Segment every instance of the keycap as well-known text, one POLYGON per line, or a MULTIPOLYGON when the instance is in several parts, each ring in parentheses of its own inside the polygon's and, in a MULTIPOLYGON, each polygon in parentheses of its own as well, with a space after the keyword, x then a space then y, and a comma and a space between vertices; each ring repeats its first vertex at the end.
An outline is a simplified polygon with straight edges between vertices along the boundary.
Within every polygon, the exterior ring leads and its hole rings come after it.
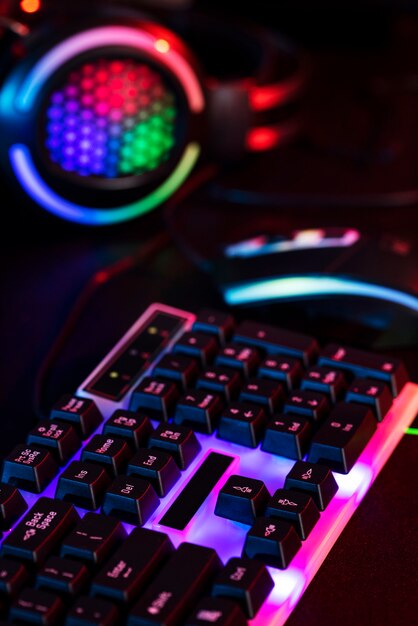
POLYGON ((176 463, 171 455, 156 449, 151 450, 143 448, 139 450, 130 461, 127 468, 127 476, 137 476, 145 479, 151 483, 159 497, 164 497, 171 489, 180 477, 181 473, 176 463))
POLYGON ((141 478, 133 476, 118 476, 112 483, 106 492, 102 507, 102 513, 116 517, 126 522, 137 525, 143 525, 149 518, 159 505, 160 501, 155 491, 149 482, 141 478))
POLYGON ((267 422, 267 417, 264 410, 261 406, 253 405, 248 403, 232 402, 221 414, 217 435, 219 438, 245 446, 255 448, 259 442, 264 428, 267 422))
POLYGON ((133 455, 125 440, 115 438, 109 435, 95 435, 86 445, 82 451, 80 459, 82 462, 95 463, 106 469, 110 476, 116 476, 123 471, 128 460, 133 455))
POLYGON ((297 415, 302 415, 308 417, 312 422, 317 423, 322 422, 329 411, 329 404, 325 395, 315 392, 303 390, 297 390, 290 393, 284 405, 283 410, 285 413, 289 413, 297 415))
POLYGON ((9 529, 18 518, 24 513, 27 508, 26 501, 16 487, 13 486, 6 483, 0 483, 0 529, 9 529))
POLYGON ((175 404, 178 398, 178 391, 176 385, 171 382, 149 377, 145 377, 133 391, 130 401, 130 411, 144 410, 151 418, 167 422, 174 409, 175 404))
POLYGON ((285 489, 292 489, 308 493, 311 496, 319 510, 323 512, 339 488, 330 470, 323 465, 301 461, 297 461, 285 479, 285 489))
POLYGON ((241 379, 239 373, 231 369, 214 366, 203 371, 198 378, 196 384, 197 389, 203 389, 220 394, 225 401, 229 402, 238 395, 241 379))
POLYGON ((386 384, 378 381, 373 381, 365 379, 355 379, 349 388, 345 397, 345 401, 369 405, 372 409, 375 416, 378 421, 382 421, 384 417, 389 410, 393 400, 390 390, 386 384))
POLYGON ((303 371, 299 360, 295 358, 282 356, 270 355, 261 362, 258 372, 258 376, 262 378, 267 378, 275 380, 283 384, 288 391, 296 387, 302 375, 303 371))
POLYGON ((125 604, 130 604, 137 599, 142 591, 167 559, 174 551, 173 545, 166 534, 142 528, 135 528, 121 546, 107 562, 93 580, 90 593, 95 596, 101 596, 125 604))
POLYGON ((311 497, 308 494, 292 490, 278 489, 269 501, 266 508, 265 516, 280 519, 288 522, 292 524, 302 540, 306 539, 320 517, 319 511, 311 497))
POLYGON ((240 401, 254 403, 262 405, 265 408, 266 412, 272 413, 276 411, 280 405, 284 396, 282 386, 274 380, 262 379, 249 379, 242 388, 239 397, 240 401))
POLYGON ((287 568, 298 551, 301 546, 301 541, 295 529, 291 524, 287 522, 266 517, 259 517, 247 534, 244 545, 243 552, 243 556, 253 559, 260 560, 266 564, 276 568, 283 569, 287 568))
POLYGON ((100 505, 103 496, 106 489, 110 484, 111 480, 105 469, 95 464, 78 461, 73 461, 64 471, 60 476, 57 485, 55 497, 59 499, 71 502, 86 509, 96 510, 100 505))
POLYGON ((251 321, 244 321, 239 326, 234 336, 234 342, 255 347, 261 349, 269 355, 285 355, 297 357, 302 360, 306 366, 314 359, 318 352, 318 345, 315 339, 306 335, 251 321))
POLYGON ((365 351, 336 344, 328 344, 321 353, 318 363, 321 365, 328 365, 345 370, 352 373, 356 377, 377 379, 387 383, 391 389, 392 395, 397 396, 408 380, 408 375, 403 364, 400 360, 375 353, 365 351))
POLYGON ((226 455, 215 452, 209 452, 203 461, 182 490, 165 513, 158 523, 161 526, 165 526, 179 530, 184 531, 195 515, 234 460, 233 456, 226 455))
POLYGON ((308 369, 302 379, 300 385, 301 389, 306 390, 317 391, 321 393, 325 393, 330 399, 334 403, 341 398, 347 386, 344 374, 339 370, 332 368, 320 366, 316 366, 308 369))
POLYGON ((221 597, 209 597, 201 599, 194 612, 186 621, 185 626, 205 626, 213 624, 217 626, 247 626, 248 622, 240 606, 237 602, 221 597))
POLYGON ((157 575, 133 609, 128 619, 128 626, 180 626, 186 617, 190 613, 198 599, 221 568, 221 561, 213 549, 183 542, 157 575))
POLYGON ((13 621, 17 621, 26 623, 37 624, 44 626, 51 626, 55 625, 64 612, 65 608, 62 599, 57 595, 46 591, 27 588, 22 591, 11 607, 10 612, 10 617, 13 621))
POLYGON ((270 495, 265 485, 262 481, 237 475, 231 475, 219 493, 215 509, 215 515, 246 524, 251 525, 254 523, 256 516, 262 512, 270 497, 270 495))
POLYGON ((215 335, 219 341, 220 345, 224 345, 231 337, 235 327, 235 322, 233 316, 228 313, 211 309, 203 309, 198 312, 197 316, 192 328, 193 332, 202 332, 215 335))
POLYGON ((150 420, 146 415, 139 412, 116 410, 105 423, 102 431, 104 435, 110 435, 125 440, 133 451, 137 450, 146 445, 149 436, 153 430, 150 420))
POLYGON ((174 422, 177 424, 183 424, 192 428, 197 431, 211 434, 216 426, 218 418, 222 409, 222 403, 220 397, 216 394, 200 389, 194 389, 186 392, 179 400, 175 411, 174 422))
POLYGON ((175 424, 167 426, 163 425, 158 426, 149 439, 148 445, 150 449, 158 449, 169 453, 176 462, 180 469, 185 470, 194 459, 200 450, 201 447, 192 429, 186 426, 175 424))
POLYGON ((215 337, 212 335, 199 332, 185 332, 179 340, 174 345, 172 351, 174 355, 181 354, 197 359, 204 368, 212 362, 218 350, 218 343, 215 337))
POLYGON ((1 478, 2 482, 8 483, 22 489, 36 493, 41 493, 46 485, 50 482, 57 472, 57 465, 49 452, 40 448, 33 446, 23 445, 16 446, 10 454, 4 459, 1 478))
POLYGON ((245 558, 231 558, 217 577, 212 586, 212 595, 216 597, 224 597, 238 602, 246 615, 251 618, 255 616, 273 588, 274 583, 267 569, 263 563, 253 560, 245 558))
POLYGON ((291 415, 278 414, 271 419, 266 426, 264 437, 261 447, 263 451, 293 459, 302 459, 306 453, 308 448, 312 433, 312 426, 307 418, 291 415))
POLYGON ((50 416, 50 420, 68 423, 72 425, 80 437, 84 439, 93 433, 102 421, 102 416, 93 400, 79 397, 74 395, 66 394, 53 406, 50 416))
POLYGON ((6 597, 7 599, 15 597, 28 580, 28 574, 24 565, 12 560, 4 558, 0 558, 0 598, 4 599, 6 597))
POLYGON ((121 623, 119 612, 115 605, 108 601, 100 598, 93 598, 84 596, 79 598, 70 609, 65 622, 65 626, 116 626, 121 623))
POLYGON ((35 564, 42 564, 48 556, 59 544, 63 536, 76 524, 79 519, 77 512, 71 504, 42 496, 5 539, 2 548, 2 556, 15 558, 35 564))
POLYGON ((51 556, 39 571, 36 576, 36 588, 45 589, 61 594, 66 594, 70 596, 75 596, 85 589, 90 579, 90 575, 86 566, 82 563, 74 560, 62 558, 57 556, 51 556))
POLYGON ((111 517, 93 513, 87 513, 67 537, 66 536, 62 543, 60 551, 60 556, 77 559, 89 564, 101 565, 109 555, 126 537, 126 532, 121 522, 111 517))
POLYGON ((232 368, 237 370, 242 374, 244 378, 248 378, 254 374, 260 362, 260 357, 259 353, 256 349, 232 344, 227 344, 219 353, 215 360, 215 364, 219 366, 232 368))
POLYGON ((350 404, 341 402, 334 407, 329 417, 313 437, 307 459, 311 463, 321 463, 340 473, 348 473, 375 431, 377 426, 371 410, 366 405, 350 404))
POLYGON ((153 375, 157 377, 170 380, 176 383, 183 391, 192 386, 197 378, 199 370, 197 360, 181 354, 165 354, 153 370, 153 375))
POLYGON ((56 423, 49 420, 41 420, 38 424, 29 434, 26 440, 27 445, 34 445, 48 450, 51 454, 56 462, 61 465, 66 463, 76 452, 80 446, 80 440, 75 430, 70 424, 60 423, 56 423))

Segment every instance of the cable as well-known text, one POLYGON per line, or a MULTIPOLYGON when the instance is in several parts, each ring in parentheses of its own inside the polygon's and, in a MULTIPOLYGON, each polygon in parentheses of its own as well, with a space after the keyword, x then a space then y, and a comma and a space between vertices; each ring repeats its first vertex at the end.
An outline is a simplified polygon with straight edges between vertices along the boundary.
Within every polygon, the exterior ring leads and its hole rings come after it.
POLYGON ((98 290, 120 275, 132 270, 137 267, 147 258, 153 255, 167 245, 169 238, 167 233, 162 233, 140 248, 137 253, 123 258, 96 272, 88 281, 80 293, 69 313, 62 327, 40 366, 35 380, 33 402, 35 413, 41 419, 47 418, 48 413, 43 406, 45 389, 49 375, 75 328, 88 303, 98 290))

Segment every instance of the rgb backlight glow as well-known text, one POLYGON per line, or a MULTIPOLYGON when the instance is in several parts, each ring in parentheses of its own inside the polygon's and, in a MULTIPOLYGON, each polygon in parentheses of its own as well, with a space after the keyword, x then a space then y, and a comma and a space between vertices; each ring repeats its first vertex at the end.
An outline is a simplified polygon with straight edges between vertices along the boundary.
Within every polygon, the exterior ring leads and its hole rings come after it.
POLYGON ((45 116, 45 145, 50 159, 65 171, 84 177, 94 176, 112 179, 127 176, 136 176, 153 171, 170 158, 174 144, 178 114, 174 93, 169 88, 160 73, 144 63, 134 59, 113 59, 99 58, 72 70, 52 93, 48 99, 45 116))

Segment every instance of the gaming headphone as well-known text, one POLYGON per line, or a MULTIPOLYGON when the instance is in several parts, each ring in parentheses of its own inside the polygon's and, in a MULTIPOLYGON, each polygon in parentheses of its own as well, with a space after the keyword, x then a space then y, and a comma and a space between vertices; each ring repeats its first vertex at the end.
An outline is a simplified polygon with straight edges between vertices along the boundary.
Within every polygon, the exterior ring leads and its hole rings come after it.
POLYGON ((112 5, 106 8, 89 0, 88 7, 68 8, 33 15, 28 26, 3 17, 4 34, 0 50, 0 157, 5 178, 27 195, 35 204, 64 219, 88 225, 103 225, 126 221, 148 212, 166 200, 183 184, 200 159, 227 161, 238 159, 248 152, 268 150, 280 145, 296 132, 298 125, 296 110, 304 79, 303 63, 298 52, 275 34, 261 28, 240 26, 216 18, 179 11, 161 11, 151 16, 135 8, 112 5))

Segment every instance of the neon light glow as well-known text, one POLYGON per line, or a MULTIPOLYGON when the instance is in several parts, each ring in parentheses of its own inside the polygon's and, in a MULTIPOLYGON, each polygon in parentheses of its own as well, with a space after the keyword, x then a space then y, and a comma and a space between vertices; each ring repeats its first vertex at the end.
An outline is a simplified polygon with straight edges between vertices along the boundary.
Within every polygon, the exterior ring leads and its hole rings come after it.
POLYGON ((290 99, 299 91, 301 84, 299 77, 291 80, 273 84, 258 86, 254 86, 249 93, 249 100, 251 109, 255 111, 263 111, 277 107, 290 99))
POLYGON ((9 154, 11 165, 18 180, 29 196, 51 213, 68 220, 89 225, 103 225, 130 220, 151 210, 171 196, 187 177, 197 161, 200 151, 198 144, 190 143, 186 148, 182 157, 176 168, 164 182, 149 195, 131 204, 111 209, 92 208, 73 203, 61 197, 46 184, 39 174, 33 162, 29 149, 24 145, 16 144, 11 147, 9 154))
POLYGON ((158 61, 161 61, 161 54, 164 54, 164 64, 179 80, 185 92, 191 110, 195 112, 201 112, 205 105, 203 92, 194 71, 184 57, 171 48, 162 52, 156 47, 156 42, 162 40, 145 31, 122 26, 107 26, 84 31, 69 38, 56 46, 40 59, 28 74, 17 95, 16 106, 22 112, 28 112, 34 104, 46 80, 66 63, 78 55, 99 48, 107 46, 120 46, 133 48, 141 52, 145 52, 158 61))
POLYGON ((299 276, 297 277, 282 277, 256 281, 244 284, 227 286, 224 290, 225 301, 230 305, 236 305, 292 298, 336 295, 347 296, 359 296, 381 300, 401 305, 418 313, 418 298, 411 294, 387 287, 355 280, 325 276, 299 276))
POLYGON ((340 236, 327 236, 326 230, 318 229, 311 229, 307 230, 295 231, 290 239, 272 240, 266 236, 260 236, 231 245, 225 248, 225 254, 229 257, 251 257, 274 253, 286 252, 295 250, 325 248, 332 247, 348 247, 357 242, 360 238, 360 232, 354 229, 348 229, 340 236))
POLYGON ((44 123, 46 131, 45 144, 51 159, 64 170, 80 176, 90 176, 112 178, 129 175, 139 175, 156 169, 170 157, 175 143, 175 129, 178 116, 174 93, 168 89, 161 75, 147 65, 130 59, 100 58, 84 64, 67 75, 60 86, 49 97, 44 123))
POLYGON ((405 430, 405 434, 412 435, 418 435, 418 428, 417 428, 410 427, 405 430))
POLYGON ((21 0, 20 4, 20 8, 21 8, 23 12, 30 14, 35 13, 40 10, 41 6, 41 4, 40 0, 21 0))
POLYGON ((283 136, 282 127, 256 127, 248 131, 246 138, 246 147, 251 151, 262 151, 271 149, 278 145, 283 136))

